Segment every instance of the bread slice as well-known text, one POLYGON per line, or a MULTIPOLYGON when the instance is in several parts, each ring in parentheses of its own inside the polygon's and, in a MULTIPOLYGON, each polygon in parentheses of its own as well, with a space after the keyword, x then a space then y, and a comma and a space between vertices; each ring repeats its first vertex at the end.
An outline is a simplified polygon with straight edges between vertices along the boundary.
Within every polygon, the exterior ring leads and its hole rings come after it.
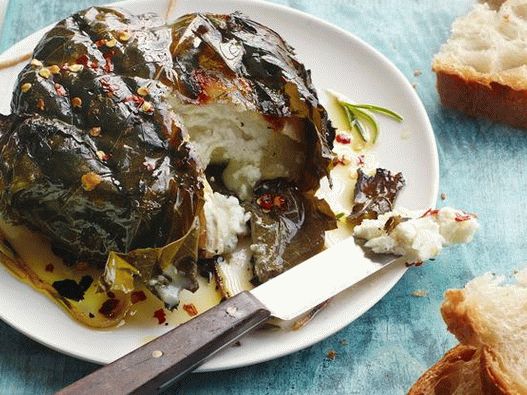
POLYGON ((517 276, 519 284, 513 285, 501 285, 505 278, 498 276, 494 276, 488 273, 469 282, 463 290, 450 290, 446 292, 441 312, 449 330, 456 336, 461 343, 475 347, 481 350, 482 377, 497 386, 505 393, 518 394, 527 394, 527 268, 517 276))
POLYGON ((444 106, 462 111, 471 116, 483 117, 499 122, 507 123, 514 126, 527 128, 527 39, 527 0, 509 0, 504 2, 499 0, 475 5, 472 11, 454 21, 450 37, 434 58, 432 67, 437 76, 437 88, 441 101, 444 106))
POLYGON ((448 290, 445 294, 445 299, 441 308, 441 312, 449 330, 457 337, 461 344, 451 350, 419 379, 409 391, 410 395, 442 394, 527 394, 527 268, 516 275, 517 284, 503 284, 505 278, 488 273, 469 282, 464 289, 448 290))
POLYGON ((477 395, 482 394, 480 374, 480 354, 478 349, 469 346, 459 345, 449 351, 431 368, 422 375, 409 391, 407 395, 434 395, 438 394, 461 395, 477 395))

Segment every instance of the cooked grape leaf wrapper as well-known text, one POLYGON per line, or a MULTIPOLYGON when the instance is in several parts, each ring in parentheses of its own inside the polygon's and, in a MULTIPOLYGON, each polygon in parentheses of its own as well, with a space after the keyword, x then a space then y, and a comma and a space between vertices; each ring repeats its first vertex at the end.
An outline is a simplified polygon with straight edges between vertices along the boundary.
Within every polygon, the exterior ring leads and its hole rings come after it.
MULTIPOLYGON (((5 266, 19 278, 33 287, 37 290, 49 296, 67 311, 76 320, 88 326, 96 328, 104 328, 113 327, 120 323, 124 318, 131 304, 130 298, 130 294, 124 293, 120 291, 116 291, 113 296, 116 302, 112 310, 111 314, 107 315, 98 314, 99 309, 107 299, 106 293, 97 292, 97 286, 94 282, 88 291, 89 295, 83 301, 77 301, 67 298, 62 295, 54 288, 52 284, 42 279, 33 267, 29 266, 18 254, 8 241, 4 234, 0 230, 0 262, 5 266)), ((74 275, 74 270, 71 270, 71 274, 74 275)), ((82 277, 77 280, 82 282, 82 277)))
POLYGON ((389 170, 378 168, 373 176, 366 175, 361 169, 357 169, 358 176, 355 188, 353 207, 351 213, 347 218, 348 223, 354 226, 359 224, 365 219, 375 219, 381 214, 391 211, 398 194, 405 184, 405 181, 401 173, 392 174, 389 170))
POLYGON ((137 249, 127 254, 110 252, 105 268, 104 274, 101 282, 105 291, 120 291, 128 294, 134 290, 136 277, 143 279, 148 288, 165 302, 165 306, 170 309, 177 308, 179 291, 183 289, 194 291, 198 289, 196 262, 198 258, 199 220, 194 225, 185 236, 161 248, 155 248, 137 249))
POLYGON ((0 116, 0 210, 6 220, 27 226, 48 238, 64 259, 71 262, 84 261, 106 270, 100 286, 119 295, 119 314, 129 306, 129 294, 138 278, 159 297, 169 296, 168 308, 176 306, 178 301, 172 297, 174 289, 196 290, 197 225, 203 209, 203 175, 188 141, 188 132, 165 98, 170 95, 187 104, 227 103, 262 114, 270 123, 279 125, 292 117, 303 125, 306 155, 305 173, 291 180, 302 194, 305 220, 295 222, 298 231, 280 231, 274 242, 289 267, 310 249, 301 245, 295 254, 287 245, 302 244, 294 234, 305 234, 313 246, 323 243, 323 229, 327 228, 326 207, 312 196, 322 176, 328 175, 334 131, 324 109, 319 103, 308 71, 295 59, 293 50, 276 32, 241 15, 189 14, 169 26, 155 14, 132 15, 124 11, 106 8, 89 8, 61 21, 44 36, 34 50, 33 59, 19 74, 11 105, 12 114, 8 117, 0 116))
POLYGON ((174 58, 174 67, 177 77, 177 89, 183 101, 190 103, 224 103, 233 104, 243 109, 260 112, 273 124, 279 126, 288 118, 295 118, 303 122, 306 132, 305 139, 307 152, 305 165, 306 171, 293 181, 302 191, 318 190, 320 178, 328 175, 328 168, 333 157, 332 148, 336 130, 331 125, 326 111, 320 104, 308 70, 295 57, 294 50, 275 31, 250 19, 238 12, 228 15, 206 14, 191 14, 180 17, 172 26, 173 39, 170 50, 174 58))
POLYGON ((251 213, 251 230, 254 270, 257 280, 262 283, 278 275, 284 271, 300 263, 321 251, 324 246, 324 237, 325 231, 336 228, 336 222, 334 216, 326 202, 318 199, 311 194, 306 195, 300 192, 297 187, 282 180, 276 180, 261 183, 255 190, 255 200, 246 207, 251 213), (273 207, 269 210, 262 208, 258 201, 265 194, 283 199, 283 207, 273 207))

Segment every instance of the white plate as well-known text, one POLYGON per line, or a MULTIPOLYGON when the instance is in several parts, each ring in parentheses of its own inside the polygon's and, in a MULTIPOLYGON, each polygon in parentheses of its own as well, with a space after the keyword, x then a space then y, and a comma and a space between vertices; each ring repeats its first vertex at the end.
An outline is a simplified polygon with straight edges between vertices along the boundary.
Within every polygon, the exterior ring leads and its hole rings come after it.
MULTIPOLYGON (((435 205, 438 188, 438 158, 433 132, 425 110, 414 90, 398 69, 377 51, 349 33, 311 16, 285 7, 248 0, 178 0, 172 17, 195 11, 225 13, 238 10, 279 32, 296 50, 299 58, 311 71, 317 90, 332 88, 357 101, 381 105, 396 110, 404 116, 405 121, 401 124, 380 118, 381 134, 374 152, 383 167, 402 171, 408 183, 397 203, 410 208, 427 208, 435 205)), ((108 363, 125 354, 166 330, 164 326, 144 327, 123 326, 112 330, 100 331, 89 329, 75 322, 52 301, 16 279, 2 267, 0 271, 0 318, 21 332, 37 341, 66 354, 97 363, 108 363)), ((307 326, 298 331, 259 331, 244 338, 241 347, 234 347, 223 351, 201 367, 201 371, 219 370, 244 366, 272 359, 300 350, 326 338, 352 322, 369 309, 393 287, 405 272, 404 266, 396 266, 353 287, 337 297, 307 326)), ((165 16, 168 1, 138 0, 122 2, 118 5, 134 13, 155 12, 165 16)), ((5 52, 1 58, 9 57, 30 51, 47 28, 30 36, 5 52)), ((0 86, 8 90, 14 83, 21 66, 0 71, 0 86)), ((0 97, 0 112, 9 113, 9 94, 0 97)))

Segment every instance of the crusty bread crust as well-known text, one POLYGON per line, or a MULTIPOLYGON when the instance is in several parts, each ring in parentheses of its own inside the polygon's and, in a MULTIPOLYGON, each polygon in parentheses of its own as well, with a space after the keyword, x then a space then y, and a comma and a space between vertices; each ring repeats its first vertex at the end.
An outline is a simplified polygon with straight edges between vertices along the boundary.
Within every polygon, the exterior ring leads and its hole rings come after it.
POLYGON ((473 314, 469 311, 471 306, 466 304, 464 291, 460 289, 450 289, 445 292, 444 299, 441 309, 441 313, 444 321, 447 325, 448 330, 463 344, 469 345, 475 347, 479 347, 480 346, 477 335, 479 328, 478 327, 478 323, 473 321, 473 314))
POLYGON ((510 86, 496 82, 483 80, 472 75, 468 75, 439 67, 434 67, 437 78, 437 88, 442 104, 446 107, 458 110, 474 117, 483 117, 494 121, 508 124, 516 127, 527 128, 527 89, 514 89, 510 86))
POLYGON ((473 394, 478 394, 480 388, 478 380, 479 360, 479 354, 476 348, 463 345, 458 345, 450 350, 433 366, 422 375, 412 387, 409 391, 407 395, 427 395, 452 394, 459 385, 462 378, 461 372, 465 369, 465 373, 471 373, 466 369, 472 369, 475 380, 474 386, 471 386, 474 390, 473 394))
POLYGON ((502 369, 499 356, 494 353, 489 348, 485 347, 481 353, 481 360, 480 364, 481 368, 481 376, 482 385, 486 390, 485 394, 525 395, 525 393, 522 389, 518 388, 515 382, 510 377, 506 369, 502 369))
POLYGON ((520 395, 525 394, 525 389, 520 386, 511 376, 509 371, 505 367, 501 356, 491 348, 482 342, 482 336, 486 331, 485 325, 480 318, 475 306, 466 301, 465 290, 461 289, 450 289, 445 292, 444 301, 441 307, 441 314, 450 332, 454 334, 461 343, 475 349, 480 350, 480 377, 483 394, 497 394, 520 395))
POLYGON ((517 284, 504 284, 505 277, 487 273, 469 282, 464 289, 452 289, 446 291, 441 309, 441 313, 449 331, 455 335, 461 344, 451 350, 419 379, 409 392, 410 395, 433 395, 446 394, 463 395, 467 394, 504 395, 527 395, 525 371, 526 356, 525 351, 526 344, 525 339, 527 319, 527 268, 516 274, 517 284))

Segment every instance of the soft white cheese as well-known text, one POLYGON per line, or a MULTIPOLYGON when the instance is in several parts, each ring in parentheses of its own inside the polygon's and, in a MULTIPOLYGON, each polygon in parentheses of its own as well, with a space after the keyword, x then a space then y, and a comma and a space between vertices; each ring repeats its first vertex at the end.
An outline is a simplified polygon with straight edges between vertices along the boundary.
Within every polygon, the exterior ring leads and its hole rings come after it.
POLYGON ((401 255, 406 257, 407 261, 411 263, 422 262, 438 255, 444 247, 453 244, 466 243, 470 242, 479 226, 475 216, 463 212, 449 207, 436 210, 431 210, 427 212, 398 209, 380 216, 374 220, 365 220, 359 225, 354 228, 354 236, 368 241, 364 245, 376 253, 401 255), (389 234, 385 229, 385 225, 388 219, 397 215, 404 219, 389 234))
POLYGON ((237 245, 239 236, 246 235, 249 233, 247 222, 250 218, 250 213, 245 212, 244 208, 240 206, 239 200, 233 196, 228 197, 217 192, 210 192, 205 194, 204 212, 206 223, 206 245, 205 249, 208 255, 218 255, 233 252, 237 245))
POLYGON ((153 278, 148 281, 149 286, 153 287, 162 301, 170 308, 177 307, 179 304, 179 297, 180 293, 188 284, 188 279, 178 273, 178 271, 174 265, 170 265, 163 271, 163 275, 159 275, 153 278))
POLYGON ((226 166, 222 175, 225 186, 242 200, 251 199, 254 185, 261 180, 269 180, 279 178, 294 178, 302 172, 305 161, 305 155, 303 129, 292 120, 286 120, 281 130, 277 131, 261 114, 240 109, 233 105, 221 104, 195 105, 184 105, 174 100, 172 105, 176 113, 182 118, 182 122, 190 135, 189 139, 199 159, 202 168, 206 168, 209 164, 226 166))

